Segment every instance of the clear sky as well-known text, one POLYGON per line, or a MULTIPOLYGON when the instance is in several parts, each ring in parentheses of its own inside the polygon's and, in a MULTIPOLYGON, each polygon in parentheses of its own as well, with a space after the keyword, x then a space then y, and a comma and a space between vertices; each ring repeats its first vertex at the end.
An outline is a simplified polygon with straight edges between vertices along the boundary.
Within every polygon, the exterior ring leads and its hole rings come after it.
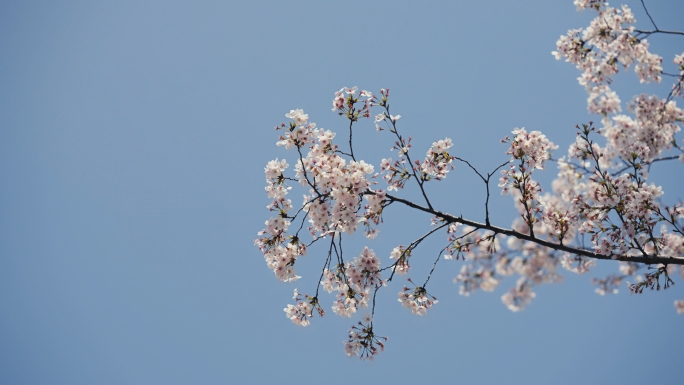
MULTIPOLYGON (((430 285, 440 302, 423 317, 413 316, 395 300, 402 281, 381 292, 375 319, 377 334, 390 336, 386 351, 373 363, 345 357, 341 343, 353 321, 330 313, 307 328, 296 327, 283 314, 294 289, 313 291, 325 250, 312 249, 299 268, 302 279, 294 284, 278 283, 252 242, 268 216, 263 169, 268 160, 294 156, 275 146, 277 136, 273 129, 290 109, 302 108, 322 127, 342 132, 346 123, 330 111, 333 92, 346 85, 375 91, 389 86, 402 133, 413 136, 416 152, 422 154, 434 140, 453 137, 455 154, 488 171, 507 159, 499 140, 517 126, 541 131, 561 147, 560 156, 574 139, 574 124, 600 119, 586 112, 586 94, 572 65, 553 59, 556 40, 569 29, 586 26, 593 13, 577 13, 571 1, 347 1, 134 1, 29 1, 0 3, 0 384, 184 384, 392 382, 397 384, 425 382, 560 384, 595 383, 677 383, 681 377, 684 316, 675 314, 673 300, 684 299, 684 285, 679 278, 671 290, 630 297, 624 285, 618 295, 598 297, 589 281, 617 270, 617 264, 603 263, 583 277, 564 272, 566 283, 536 287, 537 296, 523 312, 511 313, 499 298, 514 282, 505 280, 495 292, 461 297, 453 281, 461 262, 441 263, 430 285)), ((463 166, 428 188, 442 210, 482 220, 482 186, 463 166)), ((366 243, 386 261, 393 246, 407 244, 426 230, 429 218, 399 210, 388 214, 377 240, 351 239, 348 248, 353 255, 366 243)), ((393 140, 362 121, 355 151, 372 164, 389 155, 393 140)), ((651 180, 664 186, 666 202, 681 201, 684 184, 681 164, 656 166, 651 180)), ((646 1, 660 28, 683 30, 684 1, 646 1)), ((633 72, 618 77, 614 86, 625 103, 637 92, 667 94, 668 85, 640 86, 633 72)), ((672 56, 684 50, 682 37, 652 36, 652 51, 664 55, 666 69, 673 72, 672 56)), ((414 261, 415 277, 424 277, 443 241, 426 243, 414 261)), ((494 197, 493 222, 508 227, 515 216, 510 197, 494 197)), ((650 27, 638 1, 629 1, 641 26, 650 27)), ((548 182, 555 172, 552 165, 542 180, 548 182)), ((331 296, 322 298, 327 309, 333 301, 331 296)))

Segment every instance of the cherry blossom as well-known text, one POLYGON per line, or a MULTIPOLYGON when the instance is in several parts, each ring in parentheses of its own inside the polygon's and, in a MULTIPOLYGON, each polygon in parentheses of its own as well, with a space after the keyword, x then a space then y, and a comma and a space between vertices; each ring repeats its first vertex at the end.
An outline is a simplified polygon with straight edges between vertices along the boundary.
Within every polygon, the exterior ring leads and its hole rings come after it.
POLYGON ((676 300, 674 303, 674 305, 678 314, 684 314, 684 300, 676 300))
POLYGON ((421 169, 425 174, 438 180, 445 178, 451 167, 453 169, 452 163, 455 158, 449 154, 448 149, 453 146, 452 140, 448 137, 443 140, 439 140, 433 143, 430 149, 427 151, 425 159, 421 165, 421 169))
POLYGON ((515 287, 501 297, 502 301, 511 311, 515 312, 519 311, 531 302, 530 301, 537 295, 532 290, 530 285, 523 276, 518 281, 515 287))
POLYGON ((349 357, 358 356, 362 359, 368 359, 372 360, 379 352, 383 351, 387 337, 379 337, 374 334, 371 315, 367 314, 363 316, 363 321, 360 321, 349 330, 348 340, 342 341, 344 345, 344 351, 349 357))
POLYGON ((315 308, 321 317, 325 313, 319 304, 316 297, 310 297, 306 295, 301 295, 295 288, 293 298, 298 302, 294 305, 288 305, 284 310, 287 318, 291 320, 295 324, 304 327, 308 326, 310 323, 310 319, 313 315, 313 311, 315 308))
MULTIPOLYGON (((398 294, 398 300, 402 305, 404 307, 410 309, 414 315, 425 315, 427 310, 429 309, 438 302, 436 298, 427 292, 424 287, 415 287, 413 290, 405 286, 398 294)), ((413 282, 410 279, 409 282, 413 282)))
MULTIPOLYGON (((675 76, 663 68, 671 64, 652 52, 645 37, 662 31, 637 31, 634 14, 626 5, 615 9, 603 0, 574 0, 577 9, 597 12, 587 28, 571 29, 557 40, 554 57, 573 64, 580 72, 578 83, 586 89, 588 112, 599 115, 600 123, 580 124, 566 131, 569 145, 564 156, 552 158, 558 147, 541 131, 515 127, 500 151, 501 165, 489 172, 483 172, 451 150, 455 143, 448 137, 434 141, 422 159, 416 159, 411 137, 402 135, 404 120, 390 109, 389 89, 380 89, 379 94, 346 86, 334 93, 332 110, 346 121, 343 135, 317 126, 302 109, 294 109, 285 115, 290 121, 274 127, 280 132, 276 145, 294 153, 295 160, 275 158, 264 167, 269 215, 255 242, 278 281, 291 282, 301 279, 294 268, 311 248, 311 258, 322 263, 314 295, 301 295, 295 288, 294 303, 284 308, 285 316, 298 326, 308 326, 314 313, 325 315, 319 299, 319 289, 330 294, 333 313, 345 318, 362 317, 351 329, 343 342, 346 355, 372 359, 383 349, 387 338, 375 336, 373 327, 377 292, 397 280, 408 280, 397 295, 398 301, 415 315, 423 315, 439 301, 425 289, 439 263, 459 265, 454 281, 463 297, 479 291, 492 292, 505 285, 502 303, 514 313, 531 304, 541 285, 563 282, 562 272, 590 274, 598 260, 617 261, 615 273, 589 279, 598 295, 616 294, 624 284, 633 295, 671 287, 677 266, 684 279, 684 203, 665 204, 666 195, 661 185, 649 179, 650 167, 660 167, 667 161, 684 161, 684 141, 679 141, 684 112, 677 104, 684 84, 684 53, 674 56, 675 76), (471 219, 434 207, 425 185, 445 178, 456 162, 465 163, 464 172, 474 172, 484 184, 484 222, 471 219), (342 240, 361 231, 369 242, 379 236, 387 209, 405 208, 429 215, 424 235, 388 250, 364 248, 351 260, 342 240), (377 168, 354 153, 353 129, 364 118, 392 143, 392 157, 383 158, 377 168), (616 73, 633 65, 640 83, 661 82, 669 76, 675 79, 669 96, 637 94, 623 108, 621 96, 612 88, 616 73), (501 194, 509 195, 519 215, 508 228, 492 224, 489 205, 491 177, 498 175, 501 194), (420 244, 437 233, 445 234, 439 253, 427 257, 420 244), (403 276, 414 271, 411 265, 432 267, 421 285, 403 276), (547 191, 537 177, 555 162, 556 176, 547 191), (410 200, 398 194, 415 191, 418 200, 410 200), (297 190, 300 198, 292 199, 291 192, 297 190)), ((459 167, 445 183, 461 183, 459 167)), ((684 299, 674 302, 677 313, 684 314, 684 299)))

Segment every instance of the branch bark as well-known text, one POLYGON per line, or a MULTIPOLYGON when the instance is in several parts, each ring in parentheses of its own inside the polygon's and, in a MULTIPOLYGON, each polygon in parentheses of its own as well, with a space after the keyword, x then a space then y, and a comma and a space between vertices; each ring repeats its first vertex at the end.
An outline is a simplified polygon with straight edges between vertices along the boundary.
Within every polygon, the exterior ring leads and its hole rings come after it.
POLYGON ((495 233, 510 236, 537 244, 555 250, 562 251, 581 256, 602 260, 614 260, 626 262, 631 262, 647 264, 666 264, 684 265, 684 258, 679 258, 672 256, 667 256, 651 255, 647 257, 640 256, 608 255, 599 254, 590 250, 568 246, 552 242, 508 229, 459 217, 433 209, 425 207, 405 199, 394 196, 390 194, 386 194, 387 199, 391 201, 400 203, 417 210, 434 215, 449 223, 459 223, 477 228, 491 231, 495 233))

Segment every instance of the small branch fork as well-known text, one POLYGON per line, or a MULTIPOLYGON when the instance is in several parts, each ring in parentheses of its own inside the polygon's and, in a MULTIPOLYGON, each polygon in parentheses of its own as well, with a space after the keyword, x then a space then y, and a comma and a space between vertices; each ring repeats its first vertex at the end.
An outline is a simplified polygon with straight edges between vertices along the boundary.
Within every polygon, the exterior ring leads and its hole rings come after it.
POLYGON ((488 207, 489 200, 490 196, 489 183, 491 177, 500 169, 509 163, 508 161, 502 164, 490 173, 488 173, 486 178, 473 166, 467 161, 458 157, 454 157, 455 159, 465 163, 480 177, 485 184, 486 188, 485 214, 485 221, 486 225, 490 225, 490 219, 488 207))
POLYGON ((648 17, 653 25, 655 29, 654 31, 633 30, 639 34, 642 34, 646 37, 652 34, 656 33, 669 34, 680 35, 684 36, 684 32, 678 31, 674 31, 660 30, 655 23, 648 10, 643 0, 641 0, 641 3, 648 17))

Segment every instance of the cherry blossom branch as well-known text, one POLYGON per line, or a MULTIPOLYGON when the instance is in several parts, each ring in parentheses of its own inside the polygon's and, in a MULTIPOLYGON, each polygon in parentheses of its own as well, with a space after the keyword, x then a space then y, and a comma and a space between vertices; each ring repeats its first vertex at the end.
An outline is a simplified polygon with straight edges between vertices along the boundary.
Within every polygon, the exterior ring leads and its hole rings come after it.
MULTIPOLYGON (((349 152, 341 151, 333 141, 336 133, 317 127, 300 108, 285 115, 293 121, 275 127, 283 132, 277 145, 297 149, 296 178, 286 177, 287 160, 272 160, 265 167, 267 196, 273 199, 268 208, 273 214, 255 242, 278 279, 284 282, 297 281, 294 265, 312 244, 330 235, 327 255, 313 297, 293 291, 296 304, 284 308, 287 318, 297 325, 307 326, 314 310, 324 316, 318 298, 320 287, 329 293, 337 291, 332 311, 341 317, 351 317, 372 300, 372 309, 349 332, 345 353, 371 359, 384 348, 383 338, 373 334, 373 319, 378 289, 409 270, 411 253, 427 238, 447 227, 448 245, 439 252, 422 286, 405 287, 398 293, 401 304, 421 316, 438 300, 425 289, 441 257, 465 261, 454 281, 462 283, 459 293, 466 296, 478 289, 491 292, 504 276, 519 275, 516 285, 500 298, 511 311, 521 311, 535 296, 533 286, 560 281, 556 266, 582 275, 598 260, 620 260, 620 273, 595 282, 599 295, 615 291, 625 277, 635 274, 640 264, 660 264, 642 282, 629 286, 632 293, 660 287, 659 277, 666 277, 665 288, 672 283, 669 276, 677 264, 684 278, 684 208, 681 203, 661 207, 662 187, 648 182, 648 171, 654 162, 677 159, 684 162, 684 155, 670 156, 665 152, 674 148, 684 153, 676 143, 675 133, 681 130, 684 113, 676 104, 684 84, 684 52, 674 57, 680 75, 665 73, 661 57, 648 51, 649 45, 644 37, 656 33, 684 35, 684 32, 660 30, 641 1, 655 31, 634 30, 635 18, 629 7, 613 8, 604 0, 575 0, 578 9, 593 8, 599 13, 586 29, 573 29, 557 41, 556 59, 564 58, 583 72, 578 82, 587 89, 589 112, 602 115, 602 128, 597 131, 607 143, 602 148, 588 135, 596 130, 591 123, 580 128, 567 156, 556 161, 559 171, 551 192, 542 194, 541 185, 531 176, 551 158, 551 151, 558 148, 540 132, 514 128, 513 139, 506 137, 510 159, 485 176, 470 163, 447 152, 454 145, 450 138, 434 141, 422 162, 410 159, 411 139, 399 135, 396 122, 401 117, 391 115, 388 101, 389 89, 381 89, 381 100, 368 91, 345 87, 335 93, 332 110, 349 120, 349 152), (342 233, 353 235, 363 223, 367 239, 376 238, 384 210, 395 203, 432 215, 433 228, 407 246, 396 246, 389 255, 394 262, 383 268, 374 251, 365 246, 359 257, 344 261, 342 233), (486 185, 484 224, 434 209, 424 186, 426 181, 445 179, 454 159, 464 162, 486 185), (375 167, 355 157, 353 149, 353 125, 361 117, 369 118, 371 106, 380 106, 385 110, 374 118, 378 131, 382 120, 398 140, 393 149, 399 150, 399 160, 382 159, 380 167, 389 186, 375 190, 375 167), (621 67, 626 68, 633 64, 641 82, 660 82, 663 75, 677 78, 667 99, 639 94, 629 106, 634 117, 621 114, 620 98, 609 87, 621 67), (489 208, 491 177, 500 171, 502 194, 512 193, 519 216, 508 229, 491 224, 489 208), (401 188, 413 176, 426 203, 420 204, 386 193, 401 188), (292 180, 307 188, 302 206, 291 216, 292 200, 286 198, 292 180), (298 238, 308 220, 312 241, 307 245, 298 238), (382 280, 381 271, 392 269, 389 279, 382 280), (591 246, 585 246, 585 234, 591 235, 591 246), (334 252, 338 264, 332 266, 334 252), (459 225, 466 226, 458 236, 459 225), (499 244, 506 237, 507 247, 499 244)), ((678 313, 684 313, 684 300, 674 302, 678 313)))
POLYGON ((589 250, 572 247, 548 241, 525 234, 509 229, 477 222, 463 218, 462 216, 458 217, 419 205, 413 202, 394 196, 390 194, 386 194, 387 199, 401 203, 407 206, 436 216, 449 223, 459 223, 481 229, 492 231, 495 233, 514 237, 525 241, 529 241, 534 243, 554 250, 563 251, 573 254, 601 260, 615 260, 627 262, 632 262, 648 264, 669 264, 684 265, 684 258, 678 258, 671 256, 646 255, 648 257, 630 257, 616 254, 606 255, 593 252, 589 250))

